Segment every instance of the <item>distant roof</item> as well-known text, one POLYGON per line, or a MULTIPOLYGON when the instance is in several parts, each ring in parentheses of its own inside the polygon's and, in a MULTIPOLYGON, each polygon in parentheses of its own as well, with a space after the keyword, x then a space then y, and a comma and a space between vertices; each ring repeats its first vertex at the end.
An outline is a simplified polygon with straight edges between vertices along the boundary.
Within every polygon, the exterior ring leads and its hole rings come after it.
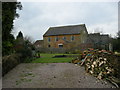
POLYGON ((94 33, 90 33, 89 36, 92 37, 97 37, 95 36, 104 37, 110 37, 108 36, 110 35, 106 34, 94 33))
POLYGON ((36 45, 44 43, 43 42, 43 40, 38 40, 33 44, 36 45))
POLYGON ((92 34, 88 34, 88 36, 92 41, 93 42, 100 43, 104 43, 102 44, 108 43, 110 39, 108 34, 104 34, 96 33, 90 33, 92 34))
POLYGON ((50 36, 61 35, 65 35, 76 34, 80 34, 81 29, 82 30, 86 30, 85 24, 82 24, 78 25, 74 25, 66 26, 54 27, 50 27, 48 30, 43 36, 50 36))

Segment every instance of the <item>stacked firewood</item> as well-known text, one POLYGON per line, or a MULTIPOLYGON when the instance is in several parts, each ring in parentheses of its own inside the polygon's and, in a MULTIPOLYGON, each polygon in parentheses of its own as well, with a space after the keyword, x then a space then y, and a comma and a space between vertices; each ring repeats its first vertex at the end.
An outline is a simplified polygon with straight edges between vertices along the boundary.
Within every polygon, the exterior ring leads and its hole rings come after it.
POLYGON ((108 80, 112 82, 120 83, 120 80, 118 80, 118 76, 117 76, 119 73, 118 74, 119 70, 119 66, 120 64, 118 64, 118 60, 119 61, 117 57, 111 52, 105 50, 101 50, 95 49, 97 50, 91 49, 87 49, 89 50, 85 50, 82 55, 81 58, 81 60, 77 61, 79 60, 74 60, 78 63, 75 64, 78 64, 82 66, 86 66, 85 67, 86 72, 91 74, 98 78, 99 79, 104 79, 108 80))
MULTIPOLYGON (((86 72, 87 72, 94 75, 95 76, 99 79, 106 78, 114 74, 114 69, 112 67, 111 62, 110 64, 109 60, 106 56, 106 52, 104 52, 96 51, 95 53, 91 53, 87 54, 86 59, 84 59, 84 63, 86 72)), ((109 53, 110 55, 112 54, 110 53, 109 53)), ((83 66, 83 63, 82 64, 83 66)))

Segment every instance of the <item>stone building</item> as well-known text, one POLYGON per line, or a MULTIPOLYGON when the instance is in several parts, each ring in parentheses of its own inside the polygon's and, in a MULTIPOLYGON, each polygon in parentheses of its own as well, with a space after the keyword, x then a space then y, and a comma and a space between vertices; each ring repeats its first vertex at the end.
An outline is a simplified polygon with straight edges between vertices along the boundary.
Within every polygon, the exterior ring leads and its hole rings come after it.
POLYGON ((93 48, 101 49, 110 50, 110 48, 113 46, 110 46, 111 44, 110 38, 108 34, 92 33, 88 35, 88 37, 91 41, 93 45, 93 48))
POLYGON ((44 47, 45 48, 59 49, 63 50, 61 49, 68 49, 66 50, 70 49, 74 49, 72 48, 77 49, 81 49, 81 45, 86 43, 88 34, 85 24, 80 24, 82 25, 74 25, 66 26, 54 27, 50 27, 47 32, 43 35, 44 47))
POLYGON ((112 51, 112 44, 111 46, 109 35, 107 34, 94 33, 88 34, 87 29, 85 25, 86 24, 81 24, 79 25, 74 25, 64 26, 54 27, 50 27, 43 36, 43 40, 40 40, 36 41, 35 45, 36 47, 40 47, 39 50, 45 52, 62 52, 60 53, 64 52, 73 51, 77 50, 82 51, 88 48, 92 48, 101 49, 109 50, 111 49, 112 51))
POLYGON ((37 49, 38 48, 42 48, 43 46, 43 40, 38 40, 34 43, 34 47, 37 49))

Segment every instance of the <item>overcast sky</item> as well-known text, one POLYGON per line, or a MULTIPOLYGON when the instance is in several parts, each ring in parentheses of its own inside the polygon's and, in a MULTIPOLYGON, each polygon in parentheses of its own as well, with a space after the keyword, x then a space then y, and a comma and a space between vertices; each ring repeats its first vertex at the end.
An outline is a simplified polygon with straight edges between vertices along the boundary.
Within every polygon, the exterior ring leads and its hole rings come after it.
POLYGON ((20 17, 14 21, 14 26, 15 24, 13 32, 15 36, 17 35, 19 31, 22 31, 24 35, 25 36, 29 36, 34 40, 39 40, 43 39, 43 34, 47 31, 49 27, 60 26, 71 25, 86 24, 87 29, 89 33, 91 33, 101 31, 106 34, 110 34, 113 36, 115 36, 118 30, 118 3, 116 2, 58 2, 60 3, 54 2, 22 2, 23 10, 17 12, 20 14, 20 17))

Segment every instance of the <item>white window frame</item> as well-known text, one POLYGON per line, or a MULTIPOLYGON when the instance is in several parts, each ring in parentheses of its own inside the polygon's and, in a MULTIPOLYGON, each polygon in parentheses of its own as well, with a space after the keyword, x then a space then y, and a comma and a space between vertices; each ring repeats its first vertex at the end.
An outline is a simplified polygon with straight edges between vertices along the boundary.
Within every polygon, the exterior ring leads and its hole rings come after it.
MULTIPOLYGON (((63 44, 61 43, 59 44, 58 45, 58 46, 60 49, 59 45, 62 45, 63 46, 63 44)), ((62 48, 63 48, 63 47, 62 47, 62 48)))

